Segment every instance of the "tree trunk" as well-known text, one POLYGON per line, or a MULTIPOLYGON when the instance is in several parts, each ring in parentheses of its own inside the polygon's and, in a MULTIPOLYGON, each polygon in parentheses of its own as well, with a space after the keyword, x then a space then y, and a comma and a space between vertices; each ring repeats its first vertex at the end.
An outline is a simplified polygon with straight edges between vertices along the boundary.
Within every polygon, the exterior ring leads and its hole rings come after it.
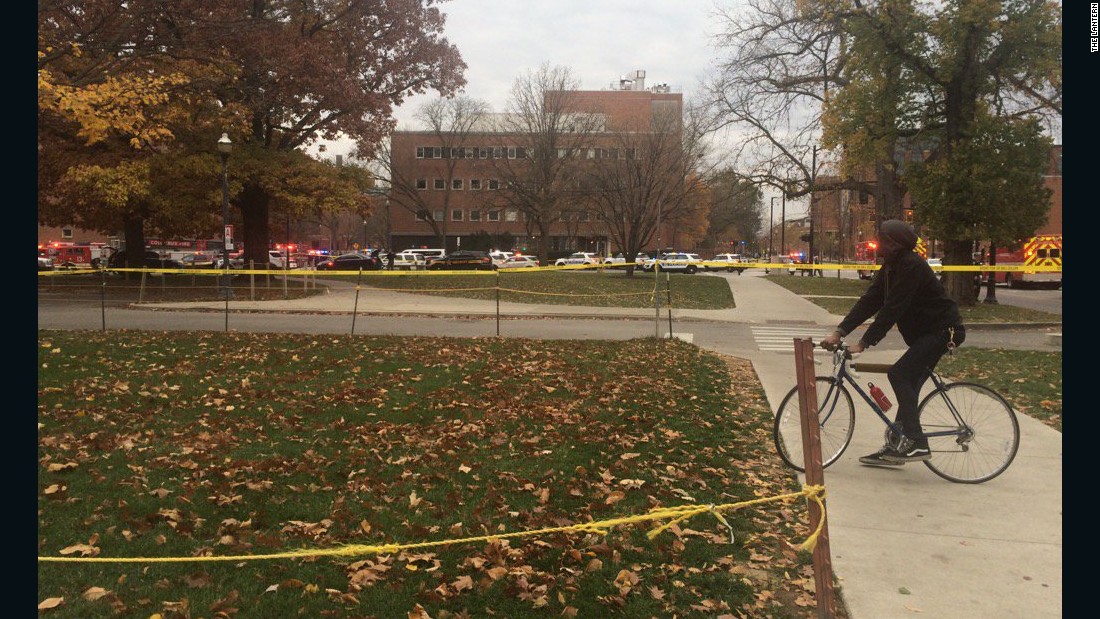
POLYGON ((270 242, 269 235, 269 212, 270 196, 258 186, 249 184, 245 186, 239 197, 238 202, 241 212, 243 230, 239 233, 244 242, 244 264, 251 265, 258 269, 263 269, 268 267, 270 263, 268 252, 270 242))
MULTIPOLYGON (((129 268, 144 268, 144 256, 146 241, 144 234, 144 219, 141 215, 134 213, 127 213, 123 220, 123 232, 125 241, 126 259, 124 267, 129 268)), ((129 280, 139 277, 135 272, 125 272, 125 279, 129 280)))
MULTIPOLYGON (((995 285, 995 272, 990 271, 988 275, 986 293, 984 303, 991 304, 999 304, 996 298, 995 285)), ((989 247, 989 266, 996 266, 996 247, 995 243, 991 241, 989 247)))
MULTIPOLYGON (((970 272, 963 272, 953 271, 946 274, 946 290, 949 296, 961 306, 973 306, 977 300, 977 290, 974 284, 974 278, 970 272)), ((944 253, 943 264, 948 265, 968 265, 972 263, 972 242, 968 240, 952 240, 944 242, 944 253)))
POLYGON ((549 260, 550 236, 550 226, 540 218, 537 223, 537 227, 539 231, 538 246, 538 252, 540 263, 548 265, 553 265, 549 260))
POLYGON ((891 219, 902 219, 902 207, 904 194, 897 175, 895 164, 891 161, 880 161, 875 164, 876 182, 874 188, 875 209, 876 213, 875 230, 879 229, 883 221, 891 219))

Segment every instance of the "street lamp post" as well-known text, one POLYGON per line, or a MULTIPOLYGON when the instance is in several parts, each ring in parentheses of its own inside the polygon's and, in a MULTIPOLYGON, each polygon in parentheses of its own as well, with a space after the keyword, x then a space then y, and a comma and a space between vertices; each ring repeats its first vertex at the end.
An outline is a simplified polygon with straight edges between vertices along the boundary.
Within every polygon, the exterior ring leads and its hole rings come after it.
POLYGON ((785 223, 785 193, 783 193, 781 203, 781 251, 785 256, 787 252, 785 242, 785 232, 786 228, 785 223))
POLYGON ((217 148, 222 164, 222 204, 223 226, 223 262, 226 272, 223 281, 222 291, 226 299, 232 298, 233 293, 228 272, 230 267, 229 253, 232 248, 232 236, 228 222, 229 189, 228 180, 228 160, 232 151, 233 145, 227 133, 223 133, 217 144, 217 148))
POLYGON ((774 229, 774 202, 777 197, 772 196, 770 200, 769 223, 769 227, 768 260, 770 262, 774 253, 773 249, 774 229))

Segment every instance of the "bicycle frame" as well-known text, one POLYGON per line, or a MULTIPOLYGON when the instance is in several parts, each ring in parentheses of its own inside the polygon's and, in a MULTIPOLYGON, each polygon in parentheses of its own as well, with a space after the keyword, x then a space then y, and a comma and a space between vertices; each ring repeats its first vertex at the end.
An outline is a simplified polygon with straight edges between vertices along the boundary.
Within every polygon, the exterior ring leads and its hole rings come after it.
MULTIPOLYGON (((860 377, 848 366, 848 361, 851 357, 847 346, 842 343, 833 353, 834 367, 832 373, 838 384, 848 384, 863 400, 886 426, 891 436, 904 436, 901 426, 888 418, 876 401, 866 392, 856 379, 860 377)), ((932 393, 938 393, 959 426, 955 430, 925 431, 925 436, 929 438, 948 436, 957 436, 964 439, 970 431, 955 405, 946 394, 944 381, 934 370, 928 370, 929 378, 933 384, 932 393)), ((827 422, 835 409, 836 400, 839 396, 839 391, 830 387, 825 394, 825 399, 818 405, 823 411, 826 401, 828 405, 828 412, 822 419, 822 425, 827 422)))

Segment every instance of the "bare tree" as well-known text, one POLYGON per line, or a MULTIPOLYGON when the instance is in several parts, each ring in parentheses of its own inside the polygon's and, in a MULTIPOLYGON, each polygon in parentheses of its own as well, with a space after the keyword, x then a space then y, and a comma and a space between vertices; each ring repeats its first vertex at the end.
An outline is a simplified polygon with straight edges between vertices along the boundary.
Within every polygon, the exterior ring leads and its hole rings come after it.
POLYGON ((821 127, 830 89, 846 84, 843 74, 848 52, 848 38, 833 15, 825 12, 825 5, 794 0, 750 0, 740 9, 720 9, 717 16, 724 25, 716 44, 720 54, 717 73, 706 85, 703 105, 712 131, 730 133, 738 145, 729 164, 755 185, 779 188, 788 200, 823 190, 852 189, 875 194, 877 204, 901 215, 901 193, 890 183, 881 182, 888 174, 878 176, 880 183, 832 172, 827 183, 818 178, 822 169, 840 170, 839 161, 829 159, 826 152, 818 151, 822 141, 821 127))
POLYGON ((508 205, 520 212, 538 238, 538 258, 545 264, 548 260, 552 225, 561 220, 563 212, 571 210, 578 198, 576 191, 578 174, 585 164, 578 154, 589 147, 592 134, 604 125, 604 115, 580 112, 576 94, 580 85, 568 67, 553 67, 546 62, 536 71, 530 71, 516 79, 513 84, 507 112, 496 119, 496 128, 502 139, 508 141, 506 156, 492 159, 506 189, 502 196, 508 205))
POLYGON ((381 150, 379 161, 383 180, 390 185, 390 203, 416 214, 428 224, 440 241, 440 247, 444 247, 447 230, 447 214, 450 207, 456 170, 461 160, 474 158, 473 148, 466 145, 472 133, 484 130, 490 108, 486 102, 464 96, 451 98, 439 98, 421 106, 414 117, 427 130, 423 133, 428 139, 418 147, 426 150, 421 155, 424 160, 434 160, 436 165, 411 166, 402 164, 402 160, 409 157, 409 153, 393 153, 392 142, 381 150), (414 172, 434 172, 433 177, 442 180, 444 186, 441 191, 426 192, 418 183, 419 179, 408 175, 414 172), (438 219, 434 216, 439 206, 444 216, 438 219))
MULTIPOLYGON (((628 123, 602 136, 601 146, 585 175, 582 185, 586 199, 607 231, 611 243, 622 251, 626 260, 628 274, 632 273, 635 258, 641 249, 657 238, 661 229, 677 229, 681 232, 680 241, 691 245, 704 232, 709 203, 703 167, 706 153, 697 124, 690 115, 686 123, 678 106, 657 110, 644 122, 628 123)), ((660 239, 667 243, 674 239, 660 239)))

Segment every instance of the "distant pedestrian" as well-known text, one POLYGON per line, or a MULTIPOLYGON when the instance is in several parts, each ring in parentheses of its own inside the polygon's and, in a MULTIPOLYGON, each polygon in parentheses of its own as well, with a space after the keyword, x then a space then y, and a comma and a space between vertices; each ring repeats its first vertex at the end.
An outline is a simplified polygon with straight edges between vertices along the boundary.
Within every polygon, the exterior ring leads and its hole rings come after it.
POLYGON ((387 270, 393 270, 394 266, 395 256, 395 252, 391 249, 386 253, 387 265, 387 270))

